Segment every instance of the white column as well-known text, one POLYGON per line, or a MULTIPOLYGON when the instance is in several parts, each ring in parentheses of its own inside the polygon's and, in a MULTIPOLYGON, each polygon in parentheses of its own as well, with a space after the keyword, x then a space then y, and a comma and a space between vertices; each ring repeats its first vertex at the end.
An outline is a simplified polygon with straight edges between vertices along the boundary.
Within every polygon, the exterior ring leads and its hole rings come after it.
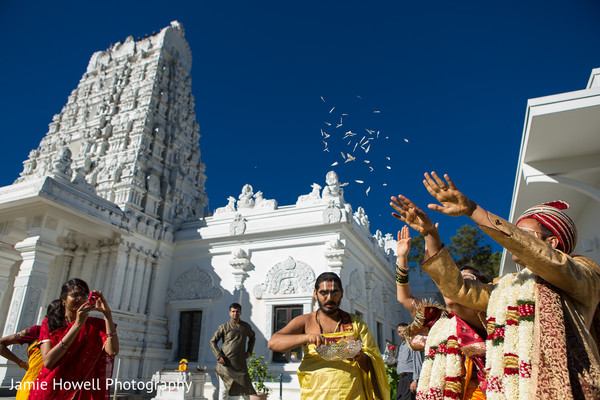
MULTIPOLYGON (((15 279, 13 292, 4 330, 3 336, 9 335, 36 324, 43 294, 46 289, 50 265, 62 251, 57 245, 43 240, 38 236, 32 236, 16 244, 15 248, 21 255, 22 261, 18 274, 15 279)), ((18 367, 12 363, 8 363, 7 368, 0 368, 0 380, 3 385, 19 375, 18 367)), ((21 359, 26 359, 26 349, 22 346, 12 349, 21 359)))
MULTIPOLYGON (((10 288, 12 281, 11 274, 11 270, 16 262, 21 261, 21 256, 12 246, 4 242, 0 242, 0 315, 6 315, 7 312, 10 305, 10 297, 6 295, 11 292, 10 288)), ((3 331, 5 321, 1 320, 0 323, 0 331, 3 331)))

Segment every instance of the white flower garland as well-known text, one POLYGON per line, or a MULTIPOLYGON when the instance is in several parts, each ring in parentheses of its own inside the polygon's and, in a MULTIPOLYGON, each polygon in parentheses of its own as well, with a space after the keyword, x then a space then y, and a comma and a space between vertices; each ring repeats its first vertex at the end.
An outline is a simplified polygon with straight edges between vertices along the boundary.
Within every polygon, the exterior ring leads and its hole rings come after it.
POLYGON ((487 326, 489 336, 486 342, 486 370, 488 384, 486 394, 487 400, 505 400, 528 399, 531 374, 531 362, 533 347, 535 299, 534 295, 535 277, 530 270, 526 269, 516 275, 507 275, 498 282, 490 297, 487 312, 488 317, 487 326))
POLYGON ((440 400, 444 399, 453 400, 456 398, 445 396, 445 394, 456 393, 460 395, 462 391, 460 379, 464 372, 462 360, 462 354, 459 349, 456 336, 457 330, 457 323, 454 317, 449 318, 441 317, 433 326, 429 332, 426 343, 425 352, 425 357, 419 378, 417 390, 417 400, 440 400))

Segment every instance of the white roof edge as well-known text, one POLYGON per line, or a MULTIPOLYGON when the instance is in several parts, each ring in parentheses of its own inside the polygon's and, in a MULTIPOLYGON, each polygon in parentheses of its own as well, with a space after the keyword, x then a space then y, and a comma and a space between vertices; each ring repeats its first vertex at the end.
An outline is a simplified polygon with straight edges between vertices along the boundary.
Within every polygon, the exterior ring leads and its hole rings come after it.
POLYGON ((600 68, 596 68, 592 70, 588 83, 587 88, 587 89, 591 89, 593 87, 600 87, 600 68))
POLYGON ((556 103, 596 96, 600 95, 600 69, 598 69, 597 86, 592 88, 558 94, 541 97, 530 99, 528 99, 527 104, 527 108, 531 107, 556 103))

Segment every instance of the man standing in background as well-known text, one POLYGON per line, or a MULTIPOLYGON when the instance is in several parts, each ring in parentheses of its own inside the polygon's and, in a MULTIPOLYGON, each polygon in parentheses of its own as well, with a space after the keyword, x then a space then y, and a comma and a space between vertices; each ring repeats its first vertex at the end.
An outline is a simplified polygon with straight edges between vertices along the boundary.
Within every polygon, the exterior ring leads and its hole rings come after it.
POLYGON ((412 400, 416 399, 416 393, 418 380, 423 362, 423 353, 419 351, 415 351, 410 348, 403 339, 400 328, 408 325, 405 323, 401 323, 396 327, 401 340, 401 342, 397 354, 397 372, 399 377, 396 395, 396 400, 412 400))
POLYGON ((250 395, 256 393, 251 381, 248 371, 246 360, 252 353, 255 342, 255 333, 249 324, 241 320, 242 306, 237 303, 232 303, 229 307, 230 321, 219 326, 210 341, 210 345, 218 361, 216 368, 216 372, 219 377, 219 399, 226 400, 231 396, 248 400, 250 395), (222 347, 220 350, 217 343, 222 340, 222 347), (247 350, 245 344, 248 339, 247 350))

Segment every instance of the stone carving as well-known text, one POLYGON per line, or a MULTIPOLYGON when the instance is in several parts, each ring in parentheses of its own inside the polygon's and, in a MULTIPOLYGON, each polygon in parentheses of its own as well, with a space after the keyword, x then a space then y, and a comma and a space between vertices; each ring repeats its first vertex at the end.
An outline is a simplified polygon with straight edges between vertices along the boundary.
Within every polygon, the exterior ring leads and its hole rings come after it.
POLYGON ((243 287, 243 283, 245 279, 248 275, 246 272, 250 265, 250 257, 243 249, 239 248, 232 252, 232 259, 228 262, 234 269, 233 273, 235 280, 235 287, 239 290, 243 287))
POLYGON ((357 224, 364 226, 368 229, 370 224, 368 218, 368 217, 365 212, 364 208, 359 206, 353 216, 357 224))
POLYGON ((372 285, 371 292, 371 300, 370 304, 374 314, 377 315, 382 316, 384 315, 383 298, 383 291, 380 284, 378 282, 372 285))
POLYGON ((327 186, 323 188, 322 195, 322 199, 334 199, 338 203, 343 204, 344 202, 342 185, 340 183, 337 174, 333 171, 329 171, 326 176, 326 180, 327 186))
POLYGON ((169 301, 180 300, 188 300, 201 299, 217 301, 221 299, 223 295, 223 290, 216 286, 212 275, 196 266, 190 270, 180 275, 167 291, 167 297, 169 301))
POLYGON ((236 211, 236 207, 235 204, 236 200, 234 197, 230 196, 228 198, 228 204, 224 207, 217 208, 215 211, 215 214, 220 214, 225 213, 232 212, 236 211))
POLYGON ((320 192, 321 188, 320 184, 314 183, 310 186, 312 187, 312 191, 308 194, 299 196, 297 201, 296 204, 298 205, 303 203, 319 201, 321 198, 320 192))
POLYGON ((313 269, 307 264, 301 261, 294 260, 291 256, 284 260, 274 265, 268 272, 264 283, 255 287, 253 291, 254 296, 259 299, 265 296, 298 295, 311 295, 315 279, 315 274, 313 269))
POLYGON ((72 161, 71 157, 72 153, 68 147, 64 147, 55 159, 53 166, 53 172, 55 176, 70 180, 72 175, 72 171, 71 166, 72 161))
POLYGON ((247 184, 245 184, 242 189, 242 191, 240 195, 239 194, 239 199, 237 203, 237 208, 239 209, 246 208, 250 208, 254 207, 255 201, 253 198, 253 189, 251 185, 247 184))
POLYGON ((329 200, 329 203, 327 207, 323 212, 323 220, 325 224, 328 224, 340 222, 342 214, 340 210, 337 205, 336 205, 334 200, 329 200))
POLYGON ((366 305, 365 302, 365 295, 364 297, 365 289, 364 282, 361 275, 363 275, 359 271, 355 269, 350 275, 349 282, 344 291, 349 300, 362 305, 366 305))
POLYGON ((381 230, 377 229, 375 234, 374 237, 375 242, 377 245, 378 246, 383 248, 385 246, 385 242, 383 238, 381 230))
POLYGON ((236 213, 236 214, 233 221, 231 222, 230 227, 230 234, 234 236, 244 234, 246 229, 246 225, 245 220, 240 213, 236 213))
POLYGON ((254 196, 255 200, 255 207, 258 208, 267 208, 273 210, 277 208, 277 201, 273 199, 265 199, 264 200, 262 191, 258 191, 254 196))
POLYGON ((182 25, 176 22, 156 34, 136 42, 131 38, 92 55, 86 71, 60 113, 54 116, 46 135, 24 163, 18 182, 51 175, 72 181, 72 170, 76 171, 75 182, 89 190, 84 180, 95 189, 97 195, 116 204, 123 211, 141 212, 175 225, 202 217, 208 203, 204 185, 206 178, 198 147, 200 135, 195 113, 190 77, 191 53, 183 35, 182 25), (143 206, 148 193, 164 197, 159 205, 152 203, 149 208, 143 206), (91 170, 80 170, 87 156, 92 160, 91 170), (66 154, 65 148, 74 149, 74 154, 66 154), (180 151, 181 157, 173 157, 180 151))
POLYGON ((343 266, 343 262, 345 254, 345 246, 339 238, 335 239, 328 243, 328 246, 324 253, 324 255, 327 260, 327 264, 331 269, 331 270, 339 275, 343 266))

